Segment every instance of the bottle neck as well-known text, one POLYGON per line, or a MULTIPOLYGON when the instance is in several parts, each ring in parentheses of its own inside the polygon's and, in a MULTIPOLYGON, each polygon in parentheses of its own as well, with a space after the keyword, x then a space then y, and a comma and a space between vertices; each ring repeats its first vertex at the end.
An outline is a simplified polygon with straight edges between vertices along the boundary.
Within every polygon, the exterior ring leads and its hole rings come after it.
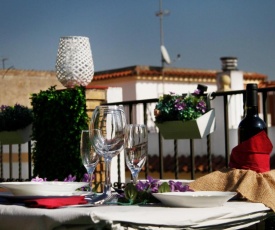
POLYGON ((258 99, 257 90, 255 89, 251 89, 246 91, 246 116, 253 116, 258 115, 258 99))
POLYGON ((248 106, 250 107, 246 107, 246 112, 245 116, 258 116, 258 106, 248 106))

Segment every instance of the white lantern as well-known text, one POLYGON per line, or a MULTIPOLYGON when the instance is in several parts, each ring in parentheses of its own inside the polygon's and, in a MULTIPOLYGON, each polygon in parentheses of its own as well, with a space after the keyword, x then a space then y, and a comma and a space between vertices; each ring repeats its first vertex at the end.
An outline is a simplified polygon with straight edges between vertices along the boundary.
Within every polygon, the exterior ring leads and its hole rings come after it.
POLYGON ((74 36, 70 36, 66 37, 61 37, 59 43, 56 64, 56 71, 58 80, 67 88, 72 88, 76 86, 85 86, 89 84, 92 80, 94 75, 94 67, 91 49, 89 39, 88 37, 74 36))

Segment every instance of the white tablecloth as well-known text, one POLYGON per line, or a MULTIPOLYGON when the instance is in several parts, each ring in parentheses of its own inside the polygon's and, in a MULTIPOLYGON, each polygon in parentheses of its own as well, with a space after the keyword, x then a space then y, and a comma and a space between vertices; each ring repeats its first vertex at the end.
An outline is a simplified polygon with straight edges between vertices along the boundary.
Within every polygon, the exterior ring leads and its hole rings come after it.
POLYGON ((0 230, 22 230, 26 229, 30 230, 59 229, 104 229, 108 228, 115 229, 148 229, 213 229, 217 228, 224 229, 239 229, 242 227, 256 223, 265 218, 266 212, 270 209, 260 203, 238 202, 227 202, 224 206, 211 208, 174 208, 155 206, 120 206, 114 205, 94 207, 81 207, 53 209, 47 209, 27 208, 23 206, 11 205, 0 205, 0 230))

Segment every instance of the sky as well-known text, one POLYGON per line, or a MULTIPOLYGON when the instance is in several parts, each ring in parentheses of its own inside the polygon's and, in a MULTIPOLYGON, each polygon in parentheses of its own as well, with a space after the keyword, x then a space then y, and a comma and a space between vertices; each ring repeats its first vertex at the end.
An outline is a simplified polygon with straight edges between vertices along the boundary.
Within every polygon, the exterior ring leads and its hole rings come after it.
MULTIPOLYGON (((85 36, 89 38, 95 67, 95 71, 99 71, 138 65, 161 66, 160 39, 160 21, 156 14, 159 10, 160 0, 22 0, 0 0, 0 48, 1 68, 13 67, 17 69, 36 70, 55 70, 55 64, 59 40, 63 36, 85 36)), ((169 15, 163 16, 163 24, 164 44, 173 63, 165 66, 184 68, 217 70, 221 69, 220 57, 229 56, 237 57, 239 70, 250 72, 255 72, 268 75, 268 80, 275 80, 275 0, 162 0, 162 9, 170 11, 169 15), (179 53, 181 59, 176 59, 179 53)))

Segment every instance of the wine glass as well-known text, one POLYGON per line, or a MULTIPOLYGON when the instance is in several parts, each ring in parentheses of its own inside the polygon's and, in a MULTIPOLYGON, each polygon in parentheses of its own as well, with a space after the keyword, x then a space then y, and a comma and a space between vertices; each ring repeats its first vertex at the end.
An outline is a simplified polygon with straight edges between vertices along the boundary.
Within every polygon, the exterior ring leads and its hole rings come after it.
POLYGON ((78 36, 69 36, 65 37, 61 37, 59 43, 56 62, 56 71, 58 80, 67 88, 72 88, 76 86, 76 85, 80 86, 85 86, 89 84, 93 78, 94 74, 94 67, 91 48, 90 43, 88 37, 78 36))
POLYGON ((124 111, 122 106, 97 106, 93 113, 90 125, 90 132, 92 144, 97 153, 104 158, 105 164, 105 181, 103 193, 97 200, 104 199, 111 194, 111 164, 112 158, 119 154, 124 147, 124 139, 126 120, 124 111))
POLYGON ((82 130, 81 135, 80 147, 80 151, 82 162, 87 171, 87 172, 89 175, 89 182, 90 192, 92 195, 92 184, 93 174, 96 167, 99 161, 99 156, 94 149, 91 143, 89 130, 82 130))
POLYGON ((136 184, 138 179, 138 175, 145 163, 147 158, 147 151, 148 135, 147 128, 145 125, 141 124, 128 124, 127 126, 126 124, 125 139, 125 156, 126 164, 130 171, 132 176, 133 182, 133 184, 136 184))

